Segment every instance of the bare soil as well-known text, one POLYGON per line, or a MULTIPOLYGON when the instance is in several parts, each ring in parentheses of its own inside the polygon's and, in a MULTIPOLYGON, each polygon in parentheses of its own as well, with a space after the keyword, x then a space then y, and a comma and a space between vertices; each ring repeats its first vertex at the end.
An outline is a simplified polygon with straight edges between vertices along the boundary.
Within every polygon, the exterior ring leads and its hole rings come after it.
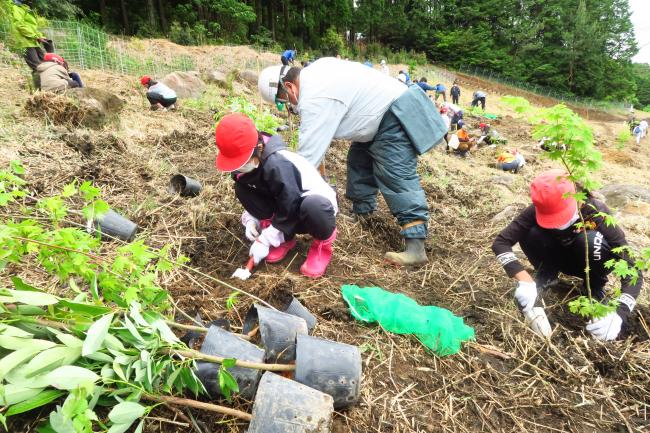
MULTIPOLYGON (((529 203, 527 187, 534 174, 552 166, 537 149, 528 124, 515 118, 493 98, 489 110, 503 116, 492 125, 527 157, 529 163, 519 175, 504 174, 491 167, 496 155, 493 149, 481 148, 465 161, 438 149, 421 157, 419 169, 431 211, 427 247, 430 263, 418 269, 402 269, 384 265, 383 252, 402 247, 398 229, 383 201, 375 218, 365 223, 356 223, 344 195, 346 142, 334 142, 326 159, 328 174, 335 176, 341 208, 333 260, 324 279, 309 280, 298 273, 311 240, 300 236, 297 250, 281 264, 260 266, 251 279, 241 282, 228 279, 234 270, 246 261, 248 248, 239 219, 242 209, 235 199, 231 179, 214 168, 213 123, 209 114, 182 107, 178 112, 150 112, 136 78, 83 70, 84 82, 109 88, 127 102, 118 123, 97 131, 53 125, 45 119, 31 116, 24 107, 30 97, 21 86, 22 75, 14 69, 0 66, 0 75, 7 77, 4 99, 13 102, 0 107, 0 165, 17 158, 24 162, 31 187, 38 196, 53 193, 75 178, 91 180, 101 187, 108 204, 139 224, 152 247, 170 243, 191 258, 191 266, 267 300, 289 291, 319 318, 315 335, 359 346, 363 353, 362 393, 359 405, 336 414, 332 432, 400 432, 475 431, 606 432, 650 430, 647 411, 650 400, 650 312, 646 290, 621 340, 610 344, 593 341, 584 333, 584 323, 567 312, 566 301, 575 295, 573 280, 564 281, 565 290, 549 293, 546 299, 554 332, 550 344, 536 337, 524 324, 511 298, 514 286, 494 259, 489 245, 507 221, 492 221, 508 205, 519 211, 529 203), (441 358, 427 352, 415 338, 396 335, 353 321, 339 292, 342 285, 377 286, 405 294, 424 304, 448 308, 475 328, 477 338, 457 355, 441 358), (167 190, 169 178, 179 172, 199 180, 205 188, 197 198, 172 197, 167 190)), ((181 271, 163 283, 183 310, 192 316, 197 312, 206 320, 228 317, 236 330, 252 301, 242 296, 234 311, 226 311, 225 302, 231 290, 196 274, 181 271)), ((615 144, 616 133, 624 126, 622 120, 610 117, 593 123, 606 161, 602 174, 603 183, 631 183, 650 187, 647 140, 638 148, 629 145, 620 151, 615 144)), ((629 213, 620 217, 631 243, 647 247, 650 234, 648 220, 629 213)), ((205 432, 245 432, 246 423, 194 411, 205 432)), ((193 428, 152 419, 146 423, 146 432, 190 432, 193 428)), ((31 431, 45 412, 11 422, 9 431, 31 431)), ((176 413, 159 407, 151 415, 183 423, 176 413)), ((250 402, 237 401, 242 410, 250 410, 250 402)), ((476 127, 481 119, 469 119, 469 127, 476 127)), ((167 44, 153 41, 157 48, 167 44)))

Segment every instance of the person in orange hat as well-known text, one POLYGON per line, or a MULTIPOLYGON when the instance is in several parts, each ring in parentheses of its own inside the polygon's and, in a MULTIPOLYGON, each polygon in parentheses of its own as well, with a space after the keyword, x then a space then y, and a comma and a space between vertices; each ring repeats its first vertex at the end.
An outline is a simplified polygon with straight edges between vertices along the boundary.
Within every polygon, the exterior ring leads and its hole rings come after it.
MULTIPOLYGON (((492 250, 508 275, 516 280, 518 285, 515 291, 515 298, 520 308, 527 318, 527 322, 535 332, 548 337, 552 331, 542 307, 537 306, 539 291, 554 285, 560 272, 569 275, 585 279, 585 236, 588 244, 589 264, 589 276, 592 296, 598 299, 606 298, 608 291, 606 287, 611 269, 605 265, 609 259, 624 259, 633 267, 632 259, 624 252, 614 253, 615 248, 627 246, 625 235, 620 227, 606 225, 602 214, 611 214, 609 207, 589 195, 580 209, 585 222, 584 229, 579 226, 578 202, 572 195, 577 190, 564 171, 555 169, 543 172, 533 180, 529 189, 533 204, 528 207, 498 234, 492 245, 492 250), (512 251, 512 246, 518 243, 535 270, 535 277, 531 276, 512 251)), ((621 328, 634 308, 643 283, 641 274, 634 283, 630 277, 621 279, 621 292, 618 309, 601 318, 591 320, 586 326, 586 330, 593 338, 601 340, 613 340, 619 335, 621 328)))
POLYGON ((163 83, 154 80, 150 77, 145 75, 141 77, 140 82, 147 90, 146 96, 151 105, 152 110, 176 109, 177 95, 175 91, 163 83))
POLYGON ((217 126, 215 134, 216 142, 219 152, 216 159, 216 168, 222 171, 231 172, 235 185, 235 194, 245 210, 242 216, 246 236, 252 243, 249 253, 256 265, 265 259, 267 263, 279 263, 296 245, 295 234, 310 234, 313 239, 305 261, 299 270, 303 275, 314 278, 322 276, 330 262, 333 252, 332 245, 336 238, 336 216, 338 209, 336 194, 320 175, 315 167, 303 157, 289 150, 279 135, 272 136, 258 131, 250 118, 240 112, 224 116, 217 126))

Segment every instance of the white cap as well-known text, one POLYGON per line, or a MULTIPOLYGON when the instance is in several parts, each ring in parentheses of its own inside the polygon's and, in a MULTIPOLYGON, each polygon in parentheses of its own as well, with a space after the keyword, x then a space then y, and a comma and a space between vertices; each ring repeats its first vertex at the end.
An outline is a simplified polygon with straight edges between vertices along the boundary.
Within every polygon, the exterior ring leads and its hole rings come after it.
POLYGON ((289 66, 279 65, 266 67, 260 74, 258 80, 258 88, 263 100, 269 103, 275 103, 275 98, 277 94, 279 84, 280 76, 285 74, 289 71, 289 66))
POLYGON ((380 63, 381 64, 383 65, 386 64, 386 60, 382 59, 380 63))

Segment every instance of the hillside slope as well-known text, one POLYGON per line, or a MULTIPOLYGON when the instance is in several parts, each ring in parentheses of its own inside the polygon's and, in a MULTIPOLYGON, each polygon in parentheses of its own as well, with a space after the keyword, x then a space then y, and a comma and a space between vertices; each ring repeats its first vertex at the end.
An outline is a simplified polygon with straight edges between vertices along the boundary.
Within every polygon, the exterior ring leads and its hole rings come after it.
MULTIPOLYGON (((536 338, 525 325, 512 300, 512 285, 488 248, 497 232, 507 223, 507 217, 528 204, 528 185, 536 173, 553 166, 539 152, 528 124, 515 118, 495 97, 489 99, 489 111, 503 116, 492 125, 526 156, 529 163, 519 175, 504 174, 489 166, 494 160, 494 149, 483 148, 466 161, 436 149, 420 158, 419 169, 431 210, 430 239, 426 242, 431 263, 414 271, 387 267, 382 260, 386 248, 401 248, 398 229, 382 200, 378 216, 364 225, 353 220, 349 202, 344 199, 346 142, 335 142, 327 156, 326 167, 336 180, 341 209, 333 260, 325 278, 310 281, 298 273, 310 240, 300 237, 297 252, 279 265, 261 265, 252 279, 235 285, 268 300, 286 291, 295 294, 319 319, 316 335, 360 346, 363 351, 362 399, 357 406, 336 415, 333 432, 535 431, 619 431, 648 429, 650 342, 648 295, 645 290, 622 341, 605 344, 587 338, 579 321, 568 313, 565 300, 576 293, 553 293, 547 308, 555 331, 551 344, 536 338), (442 359, 426 352, 415 338, 389 334, 380 328, 353 321, 339 293, 342 284, 373 286, 407 294, 418 302, 448 308, 476 329, 477 343, 466 345, 459 354, 442 359)), ((26 178, 37 195, 55 192, 73 179, 90 180, 100 187, 110 205, 138 223, 149 244, 159 247, 170 242, 191 258, 191 265, 208 274, 226 280, 246 259, 248 248, 240 222, 241 206, 235 201, 230 177, 214 170, 213 120, 209 112, 182 106, 178 112, 150 112, 137 79, 98 71, 82 71, 86 85, 106 87, 127 102, 118 122, 98 131, 54 125, 47 119, 31 117, 23 108, 30 95, 24 90, 25 76, 12 67, 0 67, 7 104, 0 106, 0 166, 15 158, 23 161, 27 169, 26 178), (168 194, 168 179, 177 172, 199 179, 205 188, 199 197, 187 199, 168 194)), ((603 183, 637 184, 650 189, 648 142, 617 149, 615 136, 626 125, 619 119, 591 123, 606 161, 601 177, 603 183)), ((230 290, 197 275, 191 278, 179 274, 164 283, 184 310, 210 320, 226 316, 238 327, 251 301, 242 297, 233 312, 224 308, 230 290)), ((619 216, 631 242, 638 246, 650 245, 649 208, 640 204, 626 208, 619 216)), ((211 431, 244 432, 246 425, 195 412, 211 431)), ((146 424, 146 432, 186 432, 186 428, 152 420, 146 424)), ((214 106, 223 107, 223 91, 210 87, 214 106)), ((174 418, 173 412, 157 408, 156 416, 174 418)), ((236 88, 257 103, 253 89, 236 88)), ((10 420, 13 431, 22 431, 22 420, 10 420)), ((478 119, 468 119, 472 129, 478 125, 478 119)), ((473 90, 466 88, 463 103, 473 90)))

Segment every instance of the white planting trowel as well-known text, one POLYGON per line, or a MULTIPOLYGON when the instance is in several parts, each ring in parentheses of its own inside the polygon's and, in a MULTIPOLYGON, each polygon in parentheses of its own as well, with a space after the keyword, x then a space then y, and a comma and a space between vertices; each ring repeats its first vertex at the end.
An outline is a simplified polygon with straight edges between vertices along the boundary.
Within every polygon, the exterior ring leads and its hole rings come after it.
POLYGON ((250 257, 250 258, 244 267, 239 268, 233 273, 231 278, 237 278, 241 280, 247 280, 251 275, 252 271, 254 267, 254 262, 253 257, 250 257))

